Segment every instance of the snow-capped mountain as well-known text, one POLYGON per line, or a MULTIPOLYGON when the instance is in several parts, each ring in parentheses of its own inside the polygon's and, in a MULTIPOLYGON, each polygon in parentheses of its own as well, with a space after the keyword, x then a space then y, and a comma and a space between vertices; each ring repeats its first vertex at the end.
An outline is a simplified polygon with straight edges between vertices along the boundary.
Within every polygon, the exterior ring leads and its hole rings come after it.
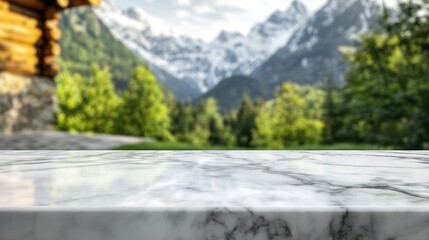
POLYGON ((344 79, 344 75, 347 65, 345 61, 341 49, 355 45, 360 34, 368 31, 370 26, 376 23, 376 20, 380 13, 379 0, 328 0, 326 4, 320 9, 305 23, 294 32, 288 43, 253 72, 252 76, 256 78, 263 79, 264 82, 273 86, 280 84, 285 81, 291 81, 303 84, 307 84, 321 81, 328 76, 341 83, 344 79))
POLYGON ((109 29, 113 35, 149 63, 159 75, 170 76, 169 80, 162 79, 167 85, 176 82, 187 85, 187 91, 194 91, 194 95, 207 91, 223 79, 238 74, 250 74, 261 64, 280 48, 284 46, 300 25, 308 19, 308 12, 304 4, 295 0, 286 11, 275 11, 265 22, 255 25, 249 33, 245 36, 239 33, 229 32, 222 32, 211 42, 207 42, 187 36, 176 37, 168 27, 163 26, 162 22, 151 16, 140 8, 121 9, 106 1, 94 11, 109 29))
POLYGON ((209 47, 204 54, 209 57, 210 61, 208 76, 198 80, 204 83, 204 92, 216 85, 221 80, 236 75, 249 75, 262 63, 266 60, 281 47, 285 45, 299 25, 307 20, 308 12, 304 4, 298 1, 293 1, 287 10, 283 11, 276 11, 264 22, 256 24, 246 36, 240 34, 231 32, 221 32, 217 38, 209 44, 209 47))
POLYGON ((248 36, 248 42, 256 48, 261 47, 260 51, 265 53, 268 48, 268 52, 273 53, 280 47, 284 46, 287 42, 300 23, 304 23, 307 19, 309 13, 305 6, 301 2, 297 1, 293 1, 290 6, 286 11, 277 11, 272 14, 266 21, 255 25, 251 30, 248 36))

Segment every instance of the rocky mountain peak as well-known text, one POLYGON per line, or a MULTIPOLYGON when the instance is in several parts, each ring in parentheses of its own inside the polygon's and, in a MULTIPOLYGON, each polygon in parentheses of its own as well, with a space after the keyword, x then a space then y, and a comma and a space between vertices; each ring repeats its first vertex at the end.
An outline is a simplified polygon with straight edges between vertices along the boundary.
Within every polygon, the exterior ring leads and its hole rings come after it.
POLYGON ((338 49, 342 46, 348 46, 356 44, 357 37, 362 33, 368 31, 370 27, 374 24, 378 15, 377 4, 377 0, 328 0, 325 5, 311 16, 308 21, 295 31, 293 35, 285 46, 277 51, 270 59, 256 69, 252 76, 259 78, 263 78, 268 84, 277 85, 289 80, 302 84, 311 84, 323 80, 329 73, 339 83, 344 82, 344 73, 347 65, 342 54, 338 49))
POLYGON ((307 8, 302 2, 298 0, 294 0, 286 10, 282 11, 278 10, 273 13, 266 21, 272 23, 277 24, 281 24, 285 22, 286 21, 293 21, 300 20, 297 18, 302 18, 307 16, 308 12, 307 8))
POLYGON ((215 40, 216 42, 220 42, 224 43, 228 42, 232 40, 241 39, 243 38, 243 36, 242 34, 237 32, 221 31, 218 36, 215 40))

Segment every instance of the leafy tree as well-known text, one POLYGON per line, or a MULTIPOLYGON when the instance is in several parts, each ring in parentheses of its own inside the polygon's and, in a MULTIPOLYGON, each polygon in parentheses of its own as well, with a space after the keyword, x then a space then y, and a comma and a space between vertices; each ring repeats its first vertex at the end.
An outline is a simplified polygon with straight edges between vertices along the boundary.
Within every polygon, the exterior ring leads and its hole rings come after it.
POLYGON ((398 10, 393 18, 387 9, 385 9, 381 29, 363 37, 361 45, 353 54, 349 55, 351 64, 347 74, 347 84, 344 95, 345 103, 349 110, 345 120, 345 128, 353 132, 357 140, 390 145, 402 146, 407 148, 418 149, 425 148, 429 142, 429 111, 427 107, 429 102, 429 84, 427 80, 429 75, 429 37, 429 4, 427 0, 416 0, 412 1, 400 1, 398 10))
POLYGON ((311 119, 322 119, 324 114, 324 109, 323 107, 325 103, 326 93, 322 88, 310 85, 307 85, 303 86, 299 86, 298 91, 301 96, 304 100, 305 101, 304 116, 311 119))
POLYGON ((119 129, 125 134, 149 137, 168 139, 172 138, 169 132, 170 123, 169 112, 164 100, 164 95, 162 90, 155 77, 146 66, 141 66, 134 70, 132 79, 123 94, 122 113, 119 121, 120 125, 119 129))
POLYGON ((58 102, 57 125, 58 129, 62 130, 71 131, 78 131, 83 128, 82 124, 83 120, 80 111, 82 107, 82 95, 81 95, 83 80, 81 76, 76 74, 72 74, 68 71, 64 71, 56 77, 57 90, 58 102))
POLYGON ((59 106, 59 112, 57 118, 57 122, 58 128, 62 130, 87 132, 110 133, 114 132, 114 125, 119 99, 115 92, 108 69, 101 70, 97 65, 93 65, 91 75, 88 79, 76 74, 72 75, 67 71, 65 71, 57 77, 59 106))
POLYGON ((323 128, 323 123, 319 120, 306 117, 306 111, 308 106, 305 100, 300 93, 303 90, 297 85, 289 83, 285 83, 278 91, 275 99, 264 106, 256 119, 256 128, 254 132, 254 145, 261 147, 281 148, 285 146, 298 145, 304 144, 317 143, 321 141, 321 135, 323 128))
POLYGON ((258 113, 257 117, 255 120, 255 128, 252 133, 253 139, 252 145, 257 147, 268 148, 272 148, 279 149, 285 146, 279 137, 276 127, 280 125, 279 121, 276 115, 275 110, 274 101, 270 101, 265 103, 258 113))
POLYGON ((119 102, 119 97, 116 95, 109 70, 107 68, 101 69, 96 65, 92 65, 92 76, 84 81, 84 85, 81 92, 82 102, 81 112, 83 123, 82 122, 83 127, 80 131, 103 133, 110 133, 114 132, 115 120, 117 116, 117 109, 119 102))

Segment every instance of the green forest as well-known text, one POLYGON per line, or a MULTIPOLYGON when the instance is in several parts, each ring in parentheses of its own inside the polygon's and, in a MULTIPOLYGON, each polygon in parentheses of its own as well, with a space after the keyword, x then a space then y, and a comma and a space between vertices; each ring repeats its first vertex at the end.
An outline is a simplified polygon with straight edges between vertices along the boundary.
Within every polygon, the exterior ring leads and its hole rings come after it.
POLYGON ((63 29, 60 44, 62 49, 61 56, 59 63, 63 69, 67 69, 72 72, 81 74, 83 76, 90 76, 92 63, 96 62, 101 67, 108 67, 114 84, 116 89, 123 90, 132 73, 133 69, 137 67, 142 62, 135 55, 120 42, 112 36, 106 26, 101 23, 91 9, 87 8, 79 8, 71 10, 67 10, 63 12, 59 24, 60 29, 63 29))
MULTIPOLYGON (((429 4, 425 1, 408 1, 399 3, 398 9, 393 13, 385 8, 378 24, 372 31, 361 36, 359 45, 343 56, 350 62, 343 85, 335 84, 328 75, 316 85, 298 85, 285 79, 285 83, 277 88, 275 95, 271 100, 253 99, 245 93, 238 108, 225 112, 221 111, 215 99, 208 98, 198 102, 181 102, 172 97, 158 81, 148 67, 142 64, 134 68, 127 85, 120 91, 116 91, 113 76, 118 75, 102 64, 90 66, 90 73, 85 75, 78 73, 71 68, 62 72, 56 79, 58 85, 59 111, 57 118, 57 129, 68 131, 119 134, 156 138, 160 141, 151 148, 158 149, 316 149, 320 146, 330 149, 336 148, 355 149, 429 149, 429 24, 429 4)), ((148 146, 136 145, 123 149, 144 149, 148 146)))

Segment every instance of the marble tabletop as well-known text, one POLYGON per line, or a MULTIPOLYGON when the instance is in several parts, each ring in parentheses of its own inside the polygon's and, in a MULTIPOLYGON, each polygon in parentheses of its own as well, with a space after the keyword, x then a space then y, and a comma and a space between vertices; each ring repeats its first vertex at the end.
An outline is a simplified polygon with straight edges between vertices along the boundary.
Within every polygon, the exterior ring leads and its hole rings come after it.
POLYGON ((282 151, 0 151, 0 240, 23 239, 25 231, 19 230, 24 226, 34 230, 35 216, 40 229, 25 239, 56 239, 63 234, 64 225, 80 226, 65 239, 109 239, 139 239, 143 236, 152 236, 144 239, 361 239, 429 239, 429 152, 329 151, 324 152, 282 151), (123 219, 133 219, 134 226, 123 219), (60 221, 57 230, 51 227, 60 221), (47 235, 47 228, 54 230, 47 235), (154 226, 166 226, 160 230, 154 226), (29 223, 22 219, 33 219, 29 223))
POLYGON ((272 152, 268 151, 244 152, 240 151, 224 152, 128 152, 96 151, 82 152, 66 151, 16 152, 2 151, 0 155, 0 206, 48 206, 103 207, 151 207, 174 208, 223 207, 254 207, 273 208, 296 207, 429 207, 429 152, 272 152))

